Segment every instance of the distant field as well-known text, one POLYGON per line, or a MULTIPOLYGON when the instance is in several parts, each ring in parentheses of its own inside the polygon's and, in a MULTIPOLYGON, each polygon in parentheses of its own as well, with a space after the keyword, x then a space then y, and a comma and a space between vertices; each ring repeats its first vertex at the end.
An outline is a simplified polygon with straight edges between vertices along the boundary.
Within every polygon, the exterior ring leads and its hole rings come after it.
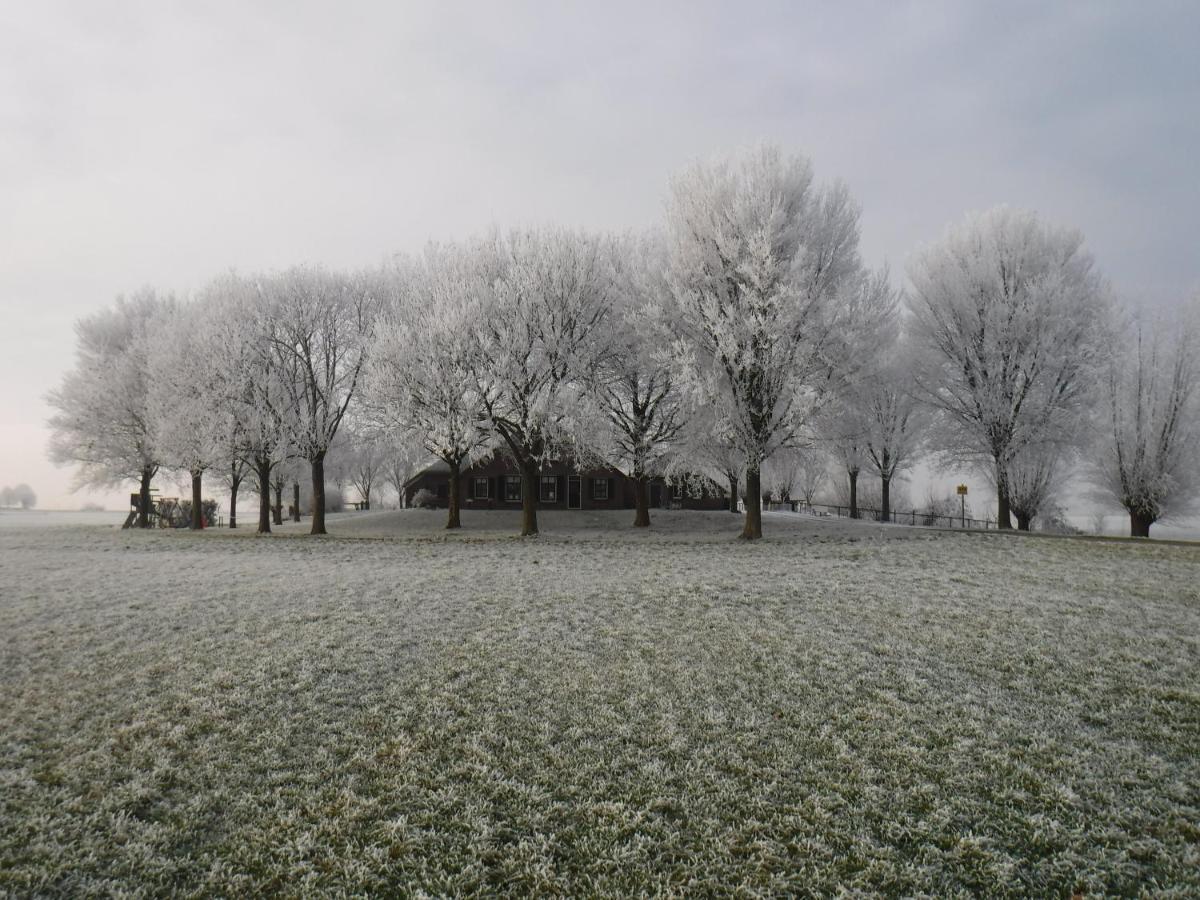
POLYGON ((631 514, 543 515, 541 538, 513 539, 515 516, 466 512, 463 534, 445 535, 440 514, 412 511, 334 517, 331 538, 220 532, 132 532, 97 526, 0 528, 0 895, 343 893, 515 894, 824 894, 834 892, 1024 895, 1200 893, 1200 547, 946 532, 768 515, 762 543, 732 541, 740 521, 728 513, 660 513, 650 534, 625 528, 631 514))
POLYGON ((100 511, 22 510, 9 509, 0 511, 0 528, 13 528, 22 529, 52 527, 67 525, 120 525, 126 517, 126 512, 100 511))

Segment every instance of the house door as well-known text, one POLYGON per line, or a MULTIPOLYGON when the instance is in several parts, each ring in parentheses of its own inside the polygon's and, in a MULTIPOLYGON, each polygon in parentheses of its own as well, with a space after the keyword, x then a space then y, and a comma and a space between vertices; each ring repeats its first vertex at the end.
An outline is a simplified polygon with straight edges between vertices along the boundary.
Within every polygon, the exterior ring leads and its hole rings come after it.
POLYGON ((568 485, 567 490, 568 494, 567 501, 567 509, 581 509, 581 477, 573 475, 568 477, 568 485))

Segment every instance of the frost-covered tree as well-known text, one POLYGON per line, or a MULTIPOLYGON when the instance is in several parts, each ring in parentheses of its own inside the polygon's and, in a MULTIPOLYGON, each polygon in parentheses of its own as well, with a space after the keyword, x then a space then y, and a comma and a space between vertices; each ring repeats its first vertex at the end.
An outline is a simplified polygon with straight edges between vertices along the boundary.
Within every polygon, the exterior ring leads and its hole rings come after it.
POLYGON ((1132 537, 1148 537, 1152 525, 1166 516, 1187 511, 1195 505, 1200 491, 1200 356, 1200 297, 1181 315, 1146 324, 1138 320, 1129 325, 1124 345, 1115 349, 1105 381, 1105 398, 1100 459, 1093 475, 1102 492, 1119 503, 1129 512, 1132 537))
POLYGON ((817 497, 827 485, 829 478, 827 458, 816 448, 802 452, 795 487, 799 497, 806 506, 810 506, 815 502, 817 497))
POLYGON ((836 404, 831 410, 842 414, 835 416, 838 420, 838 428, 832 440, 832 451, 846 477, 847 492, 846 496, 850 518, 859 519, 859 478, 867 459, 866 439, 864 434, 865 424, 860 417, 854 414, 857 410, 853 407, 846 408, 836 404))
MULTIPOLYGON (((882 501, 880 483, 874 479, 863 479, 855 484, 855 493, 853 506, 856 517, 861 517, 864 511, 880 510, 882 501)), ((833 480, 831 494, 834 505, 847 508, 848 510, 852 507, 849 479, 839 477, 833 480)))
POLYGON ((378 276, 366 273, 348 276, 316 267, 296 267, 258 282, 265 299, 265 346, 279 367, 297 372, 299 377, 281 379, 287 418, 292 430, 289 442, 310 467, 313 494, 312 535, 325 534, 325 457, 358 387, 381 290, 378 276))
POLYGON ((845 353, 854 360, 854 365, 848 368, 835 391, 833 399, 818 420, 817 429, 846 474, 851 518, 858 518, 858 478, 866 470, 877 470, 878 444, 881 438, 877 418, 888 391, 888 381, 895 375, 886 362, 894 355, 898 336, 898 311, 900 296, 890 285, 887 268, 869 277, 864 277, 858 290, 850 294, 855 314, 850 319, 856 328, 848 332, 844 341, 845 353), (874 432, 876 447, 873 453, 869 440, 874 432))
POLYGON ((0 491, 0 506, 13 507, 19 507, 26 510, 36 508, 37 496, 28 483, 21 483, 14 486, 4 486, 0 491))
POLYGON ((912 465, 924 440, 928 424, 926 409, 917 399, 911 379, 910 359, 904 347, 900 345, 885 353, 884 357, 873 369, 871 377, 859 385, 855 392, 866 468, 880 479, 880 515, 882 521, 890 521, 892 508, 891 487, 896 477, 912 465))
POLYGON ((774 148, 763 148, 732 161, 693 167, 673 180, 668 212, 671 282, 684 340, 677 342, 677 377, 696 405, 713 406, 729 425, 735 444, 745 457, 746 515, 742 537, 761 538, 761 466, 778 448, 793 444, 828 397, 847 358, 843 341, 851 291, 862 287, 862 270, 858 252, 859 210, 843 185, 815 188, 810 163, 802 157, 785 157, 774 148))
POLYGON ((623 238, 613 248, 615 283, 612 309, 605 323, 605 352, 599 355, 589 393, 609 424, 612 461, 628 472, 635 485, 635 527, 649 527, 649 478, 665 471, 665 460, 679 441, 684 423, 681 398, 674 385, 668 349, 674 336, 664 305, 669 290, 664 277, 666 259, 664 243, 657 234, 623 238))
POLYGON ((1019 530, 1029 531, 1033 522, 1044 510, 1048 509, 1061 483, 1066 451, 1060 445, 1049 443, 1028 445, 1017 452, 1010 463, 1007 472, 1010 508, 1017 521, 1019 530))
POLYGON ((336 449, 331 448, 327 462, 332 461, 333 471, 326 470, 335 483, 348 483, 357 492, 363 509, 371 509, 373 493, 383 479, 387 447, 386 439, 374 431, 373 425, 363 422, 358 422, 350 426, 343 426, 335 442, 336 449))
POLYGON ((817 428, 846 475, 850 518, 859 518, 859 476, 865 471, 878 475, 882 479, 880 497, 888 497, 890 482, 899 469, 909 462, 911 435, 910 421, 915 414, 907 373, 899 363, 900 343, 898 311, 900 295, 890 285, 887 268, 861 280, 859 289, 850 294, 853 311, 850 321, 853 327, 842 341, 844 352, 854 360, 837 387, 834 398, 820 417, 817 428))
POLYGON ((380 466, 382 459, 375 446, 361 446, 355 456, 355 463, 351 473, 350 480, 352 485, 358 493, 361 500, 363 509, 367 510, 371 509, 373 487, 378 484, 381 474, 380 466))
POLYGON ((278 526, 283 524, 283 491, 297 481, 300 476, 296 471, 295 460, 288 460, 285 464, 275 467, 272 471, 269 485, 271 494, 269 500, 273 525, 278 526))
POLYGON ((169 297, 161 297, 149 288, 126 298, 118 298, 114 306, 76 323, 77 351, 75 367, 65 376, 61 386, 46 397, 55 412, 48 422, 51 434, 48 455, 58 465, 76 464, 75 486, 113 487, 130 480, 140 483, 137 523, 141 528, 149 525, 151 482, 162 460, 154 443, 154 429, 149 407, 148 351, 157 338, 159 323, 175 302, 169 297))
POLYGON ((795 448, 781 448, 764 463, 762 469, 762 482, 773 501, 786 503, 797 499, 803 462, 809 451, 795 448))
POLYGON ((240 488, 250 473, 251 468, 245 459, 237 455, 238 449, 230 444, 222 455, 226 461, 220 472, 220 478, 222 483, 229 495, 229 519, 228 528, 237 529, 237 506, 240 488))
POLYGON ((724 479, 727 490, 728 508, 731 513, 736 514, 741 512, 739 505, 743 489, 739 487, 745 472, 744 454, 739 448, 730 444, 717 442, 706 445, 701 452, 707 454, 716 473, 715 483, 720 483, 720 479, 724 479))
POLYGON ((477 377, 475 303, 486 288, 480 263, 465 247, 431 245, 420 258, 399 268, 394 277, 394 295, 381 320, 371 351, 371 362, 366 375, 367 415, 385 432, 396 435, 414 435, 427 451, 449 466, 448 530, 461 527, 461 470, 489 447, 490 435, 485 427, 486 415, 477 377))
POLYGON ((740 488, 745 467, 745 453, 736 445, 732 430, 727 424, 713 415, 713 410, 689 410, 679 449, 669 459, 667 471, 671 481, 689 485, 695 480, 711 482, 726 489, 730 513, 739 514, 740 488))
MULTIPOLYGON (((189 357, 167 380, 189 379, 181 387, 181 392, 196 402, 196 410, 188 416, 197 431, 177 435, 175 439, 185 447, 194 443, 197 457, 206 457, 209 465, 229 494, 229 528, 237 528, 237 508, 240 490, 253 469, 249 443, 255 420, 252 403, 253 391, 251 384, 256 354, 253 345, 256 319, 255 296, 252 285, 232 273, 213 279, 196 296, 179 325, 192 329, 182 337, 189 357)), ((192 510, 197 507, 194 484, 192 510)))
POLYGON ((1111 316, 1109 295, 1079 232, 1045 225, 1032 213, 1001 207, 972 217, 916 257, 909 270, 913 289, 909 297, 917 361, 915 383, 922 398, 941 413, 941 441, 949 456, 990 465, 997 489, 999 527, 1011 528, 1008 466, 1025 445, 1068 440, 1075 433, 1098 380, 1111 316))
POLYGON ((295 391, 288 388, 300 378, 298 360, 274 353, 268 343, 268 299, 257 287, 254 281, 229 274, 214 280, 200 296, 206 319, 202 332, 204 353, 210 357, 215 375, 212 402, 223 411, 222 440, 228 444, 234 457, 243 459, 253 472, 256 482, 254 488, 259 497, 258 533, 270 533, 272 520, 271 485, 273 471, 292 455, 289 439, 296 429, 291 417, 290 399, 295 391))
POLYGON ((414 438, 410 432, 392 432, 386 434, 381 467, 383 484, 396 492, 398 508, 403 508, 405 504, 404 486, 419 470, 427 455, 422 444, 414 438))
POLYGON ((591 449, 578 438, 592 424, 584 419, 583 386, 591 380, 603 350, 601 329, 613 300, 614 288, 608 243, 598 236, 564 230, 527 230, 494 237, 479 252, 487 290, 477 300, 471 314, 475 344, 473 363, 480 400, 493 432, 520 468, 522 487, 522 536, 538 534, 537 511, 540 465, 556 456, 569 454, 577 460, 591 449))
POLYGON ((207 352, 208 342, 204 330, 209 321, 200 302, 177 304, 160 324, 158 338, 148 350, 149 392, 148 402, 154 439, 162 465, 187 472, 191 481, 190 528, 199 530, 203 523, 203 473, 222 459, 221 427, 229 422, 218 389, 219 374, 214 367, 215 360, 207 352))

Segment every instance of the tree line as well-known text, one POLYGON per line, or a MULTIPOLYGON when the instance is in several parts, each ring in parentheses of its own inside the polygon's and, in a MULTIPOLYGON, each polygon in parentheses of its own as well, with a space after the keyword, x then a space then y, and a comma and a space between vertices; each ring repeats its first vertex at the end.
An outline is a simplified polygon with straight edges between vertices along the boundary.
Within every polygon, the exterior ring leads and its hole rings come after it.
POLYGON ((448 528, 460 527, 460 472, 489 453, 506 452, 522 473, 522 535, 538 533, 536 479, 544 462, 565 457, 617 466, 637 483, 635 526, 648 526, 648 481, 657 475, 690 488, 713 481, 746 498, 742 537, 761 538, 763 475, 780 466, 810 471, 816 454, 831 452, 844 468, 854 509, 860 473, 876 477, 886 518, 891 484, 921 456, 980 470, 996 488, 998 526, 1026 529, 1074 471, 1130 513, 1132 535, 1147 536, 1155 520, 1187 509, 1197 498, 1199 304, 1193 299, 1173 317, 1151 320, 1121 308, 1077 230, 1046 224, 1035 213, 1002 207, 972 216, 911 258, 907 290, 896 289, 887 270, 870 271, 859 254, 861 210, 844 183, 818 183, 807 158, 763 147, 724 160, 694 164, 671 180, 664 223, 645 234, 602 234, 556 227, 496 230, 353 273, 308 264, 269 274, 222 274, 188 299, 146 288, 77 323, 77 363, 50 397, 51 458, 78 466, 77 485, 140 484, 139 524, 147 525, 152 481, 161 469, 189 472, 197 516, 204 473, 219 472, 232 493, 230 524, 235 526, 238 486, 250 480, 259 494, 258 531, 269 531, 285 485, 302 463, 311 482, 312 534, 325 534, 326 462, 352 427, 361 445, 389 449, 357 456, 358 483, 367 490, 386 457, 398 471, 417 455, 438 457, 450 468, 448 528))
POLYGON ((0 507, 15 507, 28 510, 34 508, 37 504, 37 494, 27 483, 21 483, 14 486, 5 485, 0 490, 0 507))

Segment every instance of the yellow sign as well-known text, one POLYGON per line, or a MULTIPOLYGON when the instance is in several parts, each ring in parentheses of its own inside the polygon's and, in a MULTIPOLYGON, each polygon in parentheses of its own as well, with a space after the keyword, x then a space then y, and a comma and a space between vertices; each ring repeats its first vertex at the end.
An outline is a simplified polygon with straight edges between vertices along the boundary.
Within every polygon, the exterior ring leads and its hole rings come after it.
POLYGON ((968 494, 968 488, 966 484, 961 484, 957 486, 956 491, 958 495, 964 495, 968 494))

